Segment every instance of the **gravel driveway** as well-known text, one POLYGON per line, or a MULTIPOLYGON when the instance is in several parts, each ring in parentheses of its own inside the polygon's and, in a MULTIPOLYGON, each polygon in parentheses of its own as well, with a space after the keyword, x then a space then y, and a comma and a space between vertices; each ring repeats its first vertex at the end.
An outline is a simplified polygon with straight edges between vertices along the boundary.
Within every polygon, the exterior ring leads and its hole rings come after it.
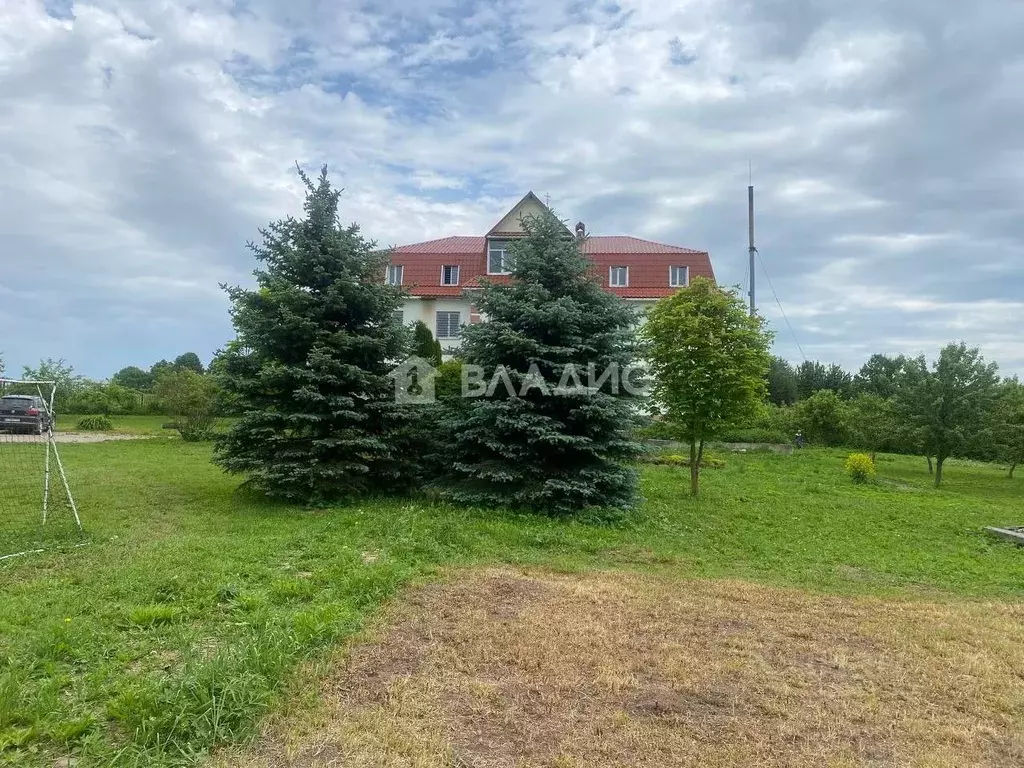
MULTIPOLYGON (((59 443, 95 443, 109 441, 144 439, 149 436, 132 434, 116 433, 88 432, 54 432, 55 441, 59 443)), ((29 434, 14 434, 0 433, 0 444, 7 443, 24 443, 41 442, 40 436, 29 434)))

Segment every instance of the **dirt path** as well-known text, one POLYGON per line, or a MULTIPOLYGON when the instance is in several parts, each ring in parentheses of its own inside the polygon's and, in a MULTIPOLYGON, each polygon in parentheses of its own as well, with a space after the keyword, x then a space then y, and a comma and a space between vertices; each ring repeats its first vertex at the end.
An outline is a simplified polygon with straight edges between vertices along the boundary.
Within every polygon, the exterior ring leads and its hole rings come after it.
POLYGON ((220 757, 219 766, 474 768, 554 768, 782 766, 1024 766, 1024 643, 1024 606, 829 597, 738 582, 676 581, 619 574, 562 576, 490 571, 462 574, 457 581, 416 590, 392 610, 373 641, 355 646, 324 685, 322 708, 270 726, 254 749, 220 757))

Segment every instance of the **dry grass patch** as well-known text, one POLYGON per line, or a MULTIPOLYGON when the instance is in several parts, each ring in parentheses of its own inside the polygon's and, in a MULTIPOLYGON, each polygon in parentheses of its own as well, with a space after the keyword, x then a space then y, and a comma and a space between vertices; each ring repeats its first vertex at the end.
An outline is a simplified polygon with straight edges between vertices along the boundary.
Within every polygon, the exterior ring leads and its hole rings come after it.
POLYGON ((958 766, 1024 766, 1024 608, 1018 605, 823 596, 732 581, 686 581, 618 574, 567 576, 493 570, 460 575, 457 580, 418 589, 393 608, 374 641, 354 647, 325 685, 323 708, 272 726, 254 750, 220 757, 222 766, 313 766, 449 768, 600 768, 604 766, 958 766))

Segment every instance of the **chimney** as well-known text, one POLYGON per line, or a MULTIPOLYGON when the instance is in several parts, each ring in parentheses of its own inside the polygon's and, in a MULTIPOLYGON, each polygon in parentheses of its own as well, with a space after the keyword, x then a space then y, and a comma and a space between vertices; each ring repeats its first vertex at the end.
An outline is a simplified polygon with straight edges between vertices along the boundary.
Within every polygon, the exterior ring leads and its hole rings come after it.
POLYGON ((580 221, 576 224, 575 229, 576 237, 579 239, 583 239, 586 235, 586 230, 584 222, 580 221))

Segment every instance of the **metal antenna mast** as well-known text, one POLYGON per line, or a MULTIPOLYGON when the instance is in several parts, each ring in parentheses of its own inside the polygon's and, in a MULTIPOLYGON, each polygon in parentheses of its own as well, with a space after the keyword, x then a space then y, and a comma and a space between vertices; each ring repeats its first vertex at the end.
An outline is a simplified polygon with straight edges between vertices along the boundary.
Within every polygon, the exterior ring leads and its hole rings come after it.
POLYGON ((756 310, 755 275, 755 256, 757 252, 754 241, 754 187, 751 182, 748 186, 748 215, 749 245, 748 249, 749 257, 749 311, 752 318, 755 314, 756 310))

